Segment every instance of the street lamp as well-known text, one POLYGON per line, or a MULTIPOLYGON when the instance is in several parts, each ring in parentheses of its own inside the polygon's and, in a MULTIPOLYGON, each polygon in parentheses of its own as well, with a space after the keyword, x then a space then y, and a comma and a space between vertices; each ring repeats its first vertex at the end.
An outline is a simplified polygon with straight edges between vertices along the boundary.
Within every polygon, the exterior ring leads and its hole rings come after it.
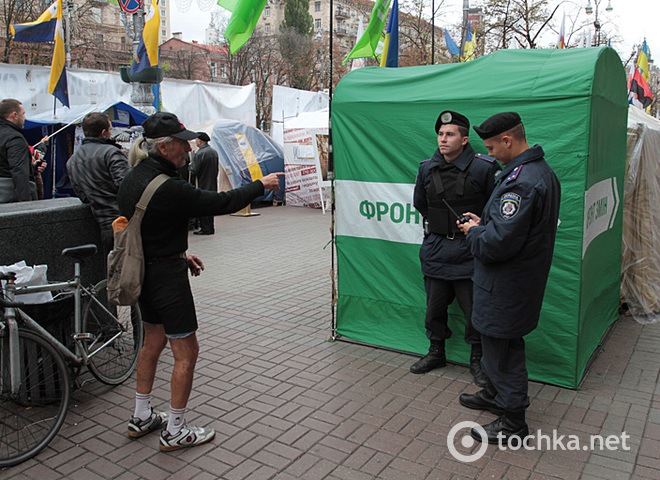
MULTIPOLYGON (((596 33, 596 46, 600 46, 601 36, 601 24, 598 18, 599 8, 602 0, 594 0, 595 12, 593 7, 591 5, 591 0, 587 0, 587 6, 585 7, 585 11, 587 15, 595 14, 594 22, 593 23, 596 33)), ((613 8, 611 4, 611 0, 608 0, 608 4, 605 9, 607 13, 612 12, 613 8)))

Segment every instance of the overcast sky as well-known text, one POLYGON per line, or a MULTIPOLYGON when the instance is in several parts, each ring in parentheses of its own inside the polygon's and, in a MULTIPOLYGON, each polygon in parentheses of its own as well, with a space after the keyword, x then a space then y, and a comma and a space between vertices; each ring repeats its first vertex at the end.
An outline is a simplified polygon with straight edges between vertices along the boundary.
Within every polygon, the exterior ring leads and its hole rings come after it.
MULTIPOLYGON (((566 34, 570 33, 571 20, 579 14, 577 25, 586 23, 593 24, 594 15, 587 16, 584 9, 589 1, 595 11, 595 2, 599 1, 598 16, 603 32, 611 32, 616 35, 612 45, 618 51, 624 62, 628 59, 634 45, 639 44, 646 38, 652 54, 660 55, 660 0, 550 0, 549 4, 553 7, 562 3, 551 25, 558 29, 564 10, 566 14, 566 34), (605 11, 609 2, 614 9, 610 12, 605 11)), ((204 42, 204 32, 210 21, 210 9, 223 9, 214 5, 214 0, 201 0, 202 5, 209 5, 210 7, 199 9, 199 0, 171 0, 171 24, 172 32, 183 32, 183 40, 188 41, 196 40, 204 42), (190 4, 189 11, 181 13, 177 5, 190 4)), ((460 24, 462 16, 463 0, 444 0, 444 6, 436 18, 437 25, 451 27, 460 24)), ((557 34, 549 32, 543 38, 542 44, 546 45, 556 41, 557 34)), ((470 0, 470 7, 479 6, 481 2, 476 0, 470 0)), ((577 38, 573 38, 571 42, 576 43, 577 38)), ((430 8, 431 0, 427 0, 430 8)), ((441 0, 435 0, 438 5, 441 0)), ((593 32, 593 25, 589 27, 593 32)), ((405 0, 399 0, 401 4, 405 0)))

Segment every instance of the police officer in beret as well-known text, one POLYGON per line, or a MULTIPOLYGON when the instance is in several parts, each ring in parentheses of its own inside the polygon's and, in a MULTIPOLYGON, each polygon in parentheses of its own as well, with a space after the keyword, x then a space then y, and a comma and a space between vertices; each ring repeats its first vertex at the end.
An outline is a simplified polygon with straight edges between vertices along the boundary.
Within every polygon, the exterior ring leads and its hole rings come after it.
MULTIPOLYGON (((481 334, 483 350, 482 367, 490 381, 484 389, 472 395, 460 395, 459 402, 466 408, 489 411, 499 416, 496 421, 484 426, 489 443, 497 443, 500 432, 506 441, 521 441, 530 433, 524 415, 529 403, 524 337, 537 327, 553 254, 560 203, 560 182, 544 158, 544 152, 540 145, 529 146, 520 116, 515 111, 495 114, 473 130, 482 138, 487 151, 504 166, 496 181, 495 188, 483 211, 481 218, 473 213, 465 213, 471 220, 458 226, 465 233, 468 247, 475 258, 473 282, 474 288, 473 325, 481 334)), ((472 436, 481 442, 480 434, 473 428, 472 436)))
POLYGON ((470 370, 477 385, 484 386, 487 380, 481 369, 481 345, 480 336, 471 323, 473 288, 471 277, 473 273, 473 258, 468 249, 465 238, 456 225, 456 216, 451 212, 481 211, 494 188, 495 174, 500 168, 496 161, 485 156, 477 155, 469 143, 469 120, 459 113, 447 110, 440 114, 435 125, 438 141, 438 148, 431 159, 421 162, 414 191, 414 206, 424 217, 424 239, 419 252, 427 297, 427 307, 425 319, 426 334, 430 341, 429 353, 410 367, 411 373, 420 374, 446 366, 445 341, 452 333, 448 326, 447 307, 456 298, 466 318, 464 337, 466 342, 471 345, 470 370))

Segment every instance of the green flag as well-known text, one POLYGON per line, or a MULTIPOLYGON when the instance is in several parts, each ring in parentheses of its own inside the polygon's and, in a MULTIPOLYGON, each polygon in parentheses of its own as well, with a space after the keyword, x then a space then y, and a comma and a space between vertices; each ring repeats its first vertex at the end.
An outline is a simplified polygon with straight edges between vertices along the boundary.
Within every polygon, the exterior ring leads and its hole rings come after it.
POLYGON ((230 53, 234 54, 248 41, 265 6, 267 0, 217 0, 219 5, 233 13, 229 21, 226 29, 224 35, 230 46, 230 53))
POLYGON ((372 11, 369 23, 366 28, 364 33, 350 53, 342 63, 343 66, 350 59, 356 58, 373 57, 377 46, 381 36, 386 19, 391 0, 377 0, 372 11))

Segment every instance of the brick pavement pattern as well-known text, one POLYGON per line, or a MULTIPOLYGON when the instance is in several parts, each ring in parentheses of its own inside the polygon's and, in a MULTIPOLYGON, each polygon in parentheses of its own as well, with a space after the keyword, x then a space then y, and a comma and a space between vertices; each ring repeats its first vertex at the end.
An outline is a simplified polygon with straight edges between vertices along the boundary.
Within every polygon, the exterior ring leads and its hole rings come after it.
MULTIPOLYGON (((465 366, 452 365, 425 375, 412 375, 407 371, 415 357, 329 339, 331 319, 330 217, 317 210, 291 207, 269 207, 258 209, 260 217, 216 217, 216 236, 190 237, 190 252, 200 255, 207 267, 201 276, 192 280, 199 321, 200 356, 186 421, 217 429, 216 440, 204 446, 168 453, 159 452, 156 432, 133 441, 126 436, 126 424, 134 405, 134 379, 111 389, 84 373, 82 387, 74 393, 66 422, 57 437, 36 458, 0 473, 0 479, 229 479, 350 479, 585 479, 660 479, 660 325, 641 325, 626 317, 617 323, 578 392, 531 382, 528 421, 531 430, 551 434, 552 428, 586 442, 591 434, 619 436, 624 429, 629 435, 630 450, 556 451, 549 449, 511 451, 489 446, 483 457, 469 464, 458 461, 449 453, 446 441, 450 428, 460 421, 490 422, 494 416, 465 409, 457 402, 460 393, 477 391, 465 366)), ((169 379, 173 362, 168 350, 159 367, 152 404, 161 410, 169 407, 169 379)), ((457 447, 462 454, 474 453, 479 445, 457 447)))

